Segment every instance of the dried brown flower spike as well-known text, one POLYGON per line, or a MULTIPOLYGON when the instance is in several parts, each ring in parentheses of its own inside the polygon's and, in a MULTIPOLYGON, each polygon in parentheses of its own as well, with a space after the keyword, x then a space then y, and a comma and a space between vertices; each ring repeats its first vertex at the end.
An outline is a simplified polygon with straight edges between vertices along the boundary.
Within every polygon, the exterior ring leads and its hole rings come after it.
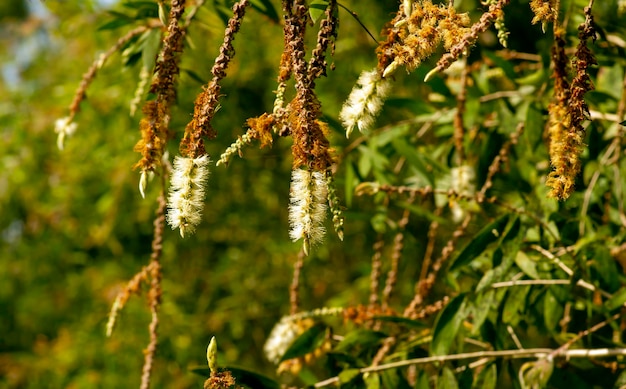
POLYGON ((597 63, 586 42, 590 38, 595 39, 594 23, 590 7, 585 7, 586 20, 579 27, 579 42, 575 55, 574 63, 576 74, 569 89, 567 89, 566 70, 567 58, 564 52, 565 43, 560 31, 556 31, 555 38, 556 42, 553 52, 555 87, 555 96, 556 102, 549 106, 550 118, 549 126, 550 144, 549 150, 551 164, 553 168, 548 177, 546 185, 551 188, 549 196, 563 201, 568 198, 574 190, 575 179, 581 169, 580 157, 584 146, 584 129, 582 124, 588 117, 588 108, 584 99, 584 94, 594 88, 587 72, 588 67, 597 63))

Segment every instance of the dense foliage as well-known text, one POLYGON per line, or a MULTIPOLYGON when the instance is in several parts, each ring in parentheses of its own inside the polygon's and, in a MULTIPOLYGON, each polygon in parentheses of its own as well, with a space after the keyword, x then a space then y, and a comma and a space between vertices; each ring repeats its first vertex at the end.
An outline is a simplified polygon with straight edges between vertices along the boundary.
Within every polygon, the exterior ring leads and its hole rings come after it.
POLYGON ((626 290, 626 221, 622 150, 626 109, 626 1, 543 0, 371 1, 298 0, 200 1, 61 1, 0 3, 2 76, 0 110, 3 151, 0 162, 0 388, 178 387, 182 388, 246 386, 256 388, 327 386, 382 388, 625 388, 623 369, 626 290))

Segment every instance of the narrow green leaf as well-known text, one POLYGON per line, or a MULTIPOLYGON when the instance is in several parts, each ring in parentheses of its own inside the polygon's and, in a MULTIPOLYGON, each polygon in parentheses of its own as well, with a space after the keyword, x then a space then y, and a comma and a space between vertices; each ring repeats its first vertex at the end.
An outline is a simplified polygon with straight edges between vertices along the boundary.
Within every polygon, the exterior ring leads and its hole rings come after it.
POLYGON ((607 291, 612 292, 619 288, 620 285, 619 278, 620 271, 618 270, 617 263, 611 254, 609 248, 602 244, 594 244, 592 253, 593 259, 591 262, 591 267, 597 271, 600 279, 606 286, 602 285, 607 291))
POLYGON ((284 361, 290 359, 302 356, 315 350, 318 346, 319 341, 324 335, 326 329, 326 325, 322 323, 317 323, 301 334, 291 345, 285 352, 280 361, 284 361))
POLYGON ((152 69, 156 61, 157 54, 161 46, 162 38, 160 29, 153 29, 148 31, 143 42, 142 47, 142 60, 143 66, 149 69, 152 69))
POLYGON ((494 62, 499 69, 503 70, 507 78, 513 80, 518 77, 518 72, 514 68, 514 64, 510 61, 505 59, 501 56, 495 53, 487 50, 481 52, 486 56, 492 61, 494 62))
POLYGON ((405 158, 409 164, 421 173, 428 181, 431 186, 433 183, 433 177, 432 168, 429 167, 428 164, 417 150, 403 139, 395 138, 392 143, 397 152, 405 158))
POLYGON ((109 30, 117 29, 118 28, 129 24, 133 22, 132 18, 124 17, 122 18, 116 18, 102 25, 97 29, 98 31, 109 30))
POLYGON ((458 389, 459 387, 455 376, 453 371, 449 367, 444 367, 440 375, 437 380, 437 384, 436 389, 458 389))
POLYGON ((476 299, 476 303, 474 308, 473 319, 473 323, 472 334, 476 334, 480 333, 480 330, 488 316, 495 304, 496 299, 495 296, 496 291, 493 288, 476 299))
POLYGON ((449 222, 445 218, 438 216, 434 213, 429 211, 427 208, 414 205, 407 202, 398 202, 397 205, 403 208, 408 210, 415 215, 423 217, 431 221, 435 221, 442 224, 449 222))
POLYGON ((280 17, 271 1, 269 0, 251 0, 250 3, 252 7, 262 14, 266 16, 276 23, 280 23, 280 17))
POLYGON ((497 369, 496 364, 492 363, 483 369, 481 371, 476 378, 472 385, 472 389, 495 389, 497 381, 497 369))
POLYGON ((528 276, 533 279, 539 279, 539 275, 537 269, 537 263, 531 259, 522 251, 518 251, 515 258, 515 262, 520 269, 528 276))
POLYGON ((490 243, 497 241, 503 233, 509 219, 509 215, 507 214, 497 219, 482 229, 459 254, 451 263, 449 271, 454 271, 468 264, 484 251, 490 243))
POLYGON ((199 74, 192 70, 188 69, 181 68, 181 71, 188 75, 190 78, 202 85, 206 84, 205 83, 205 81, 199 74))
POLYGON ((605 302, 605 307, 608 311, 612 311, 620 307, 626 303, 626 287, 622 287, 605 302))
POLYGON ((416 385, 415 384, 415 389, 430 389, 429 379, 428 375, 425 370, 419 370, 419 374, 416 385))
POLYGON ((454 341, 462 323, 462 322, 466 315, 465 308, 465 294, 462 294, 452 299, 444 308, 438 317, 434 328, 433 337, 431 344, 431 355, 446 355, 449 351, 454 341))
POLYGON ((371 373, 364 375, 363 380, 364 380, 366 385, 366 389, 380 389, 381 387, 381 381, 380 376, 379 374, 374 372, 375 373, 371 373))
POLYGON ((340 352, 348 350, 355 346, 369 347, 376 344, 386 337, 386 334, 378 331, 369 330, 365 329, 360 329, 353 331, 349 332, 339 343, 334 350, 340 352))
POLYGON ((409 319, 404 317, 396 316, 376 316, 371 319, 378 321, 381 321, 394 323, 406 326, 412 328, 422 328, 429 327, 425 323, 418 321, 409 319))
POLYGON ((555 331, 563 315, 563 308, 549 288, 545 294, 543 302, 544 306, 544 322, 547 329, 551 332, 555 331))
POLYGON ((525 284, 524 286, 514 286, 509 289, 507 298, 504 304, 502 316, 502 322, 506 324, 517 325, 520 320, 521 314, 524 310, 527 301, 526 297, 531 287, 525 284))
POLYGON ((348 383, 353 380, 360 375, 360 373, 359 369, 349 369, 342 371, 338 376, 340 384, 344 384, 348 383))

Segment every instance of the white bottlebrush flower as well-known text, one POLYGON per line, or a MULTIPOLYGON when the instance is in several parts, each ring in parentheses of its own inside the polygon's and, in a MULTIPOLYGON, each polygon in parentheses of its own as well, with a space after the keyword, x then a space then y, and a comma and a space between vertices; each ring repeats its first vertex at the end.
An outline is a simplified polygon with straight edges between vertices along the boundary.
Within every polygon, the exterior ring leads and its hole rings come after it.
POLYGON ((77 128, 77 124, 72 122, 70 117, 65 117, 56 120, 55 125, 55 131, 58 135, 57 140, 57 146, 59 150, 63 150, 64 146, 64 142, 65 138, 70 136, 74 134, 77 128))
POLYGON ((269 361, 275 364, 278 364, 285 353, 297 338, 306 330, 312 326, 313 321, 309 319, 299 319, 289 316, 285 316, 274 326, 263 348, 265 355, 269 361))
POLYGON ((362 132, 368 130, 372 125, 381 108, 390 88, 391 82, 387 79, 383 79, 376 69, 362 72, 355 86, 343 106, 339 116, 346 130, 347 137, 349 137, 355 126, 362 132))
POLYGON ((313 172, 307 170, 299 169, 292 170, 292 178, 290 194, 289 219, 291 228, 290 231, 290 237, 294 242, 300 239, 304 239, 304 251, 308 256, 308 250, 311 245, 321 242, 325 233, 325 229, 323 225, 326 213, 326 205, 328 190, 324 172, 315 171, 313 172))
POLYGON ((177 156, 174 160, 170 189, 168 199, 167 221, 173 229, 179 228, 182 238, 188 233, 192 233, 201 220, 201 214, 204 204, 205 187, 209 172, 208 166, 210 162, 209 155, 204 155, 197 158, 190 158, 177 156))

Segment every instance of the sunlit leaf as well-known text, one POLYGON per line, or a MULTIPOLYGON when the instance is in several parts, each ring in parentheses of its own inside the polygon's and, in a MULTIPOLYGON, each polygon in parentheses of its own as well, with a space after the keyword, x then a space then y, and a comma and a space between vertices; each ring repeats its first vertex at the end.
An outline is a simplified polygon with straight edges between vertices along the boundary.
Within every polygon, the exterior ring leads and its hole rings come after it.
POLYGON ((348 350, 353 348, 357 346, 366 347, 370 347, 375 344, 379 343, 382 339, 386 338, 387 335, 382 332, 364 329, 359 329, 350 332, 338 343, 334 350, 339 352, 348 350))
POLYGON ((313 23, 317 23, 317 21, 321 18, 325 11, 328 7, 329 2, 326 0, 314 0, 310 2, 309 7, 309 13, 313 22, 313 23))
POLYGON ((455 341, 462 322, 466 315, 465 308, 465 295, 462 294, 452 299, 444 308, 439 315, 435 324, 431 346, 431 355, 446 355, 449 351, 455 341))
POLYGON ((454 271, 468 264, 484 251, 490 243, 497 241, 499 239, 505 228, 509 219, 509 215, 505 214, 483 228, 459 254, 451 263, 449 271, 454 271))
POLYGON ((279 361, 283 361, 302 356, 315 350, 319 345, 320 341, 324 336, 325 331, 327 327, 322 323, 317 323, 302 333, 289 347, 279 361))
POLYGON ((338 376, 340 385, 341 384, 345 384, 350 382, 356 378, 361 374, 359 369, 346 369, 348 370, 343 370, 338 376))
POLYGON ((458 389, 459 387, 455 376, 453 371, 449 367, 444 367, 442 370, 440 375, 437 380, 437 384, 436 389, 458 389))

